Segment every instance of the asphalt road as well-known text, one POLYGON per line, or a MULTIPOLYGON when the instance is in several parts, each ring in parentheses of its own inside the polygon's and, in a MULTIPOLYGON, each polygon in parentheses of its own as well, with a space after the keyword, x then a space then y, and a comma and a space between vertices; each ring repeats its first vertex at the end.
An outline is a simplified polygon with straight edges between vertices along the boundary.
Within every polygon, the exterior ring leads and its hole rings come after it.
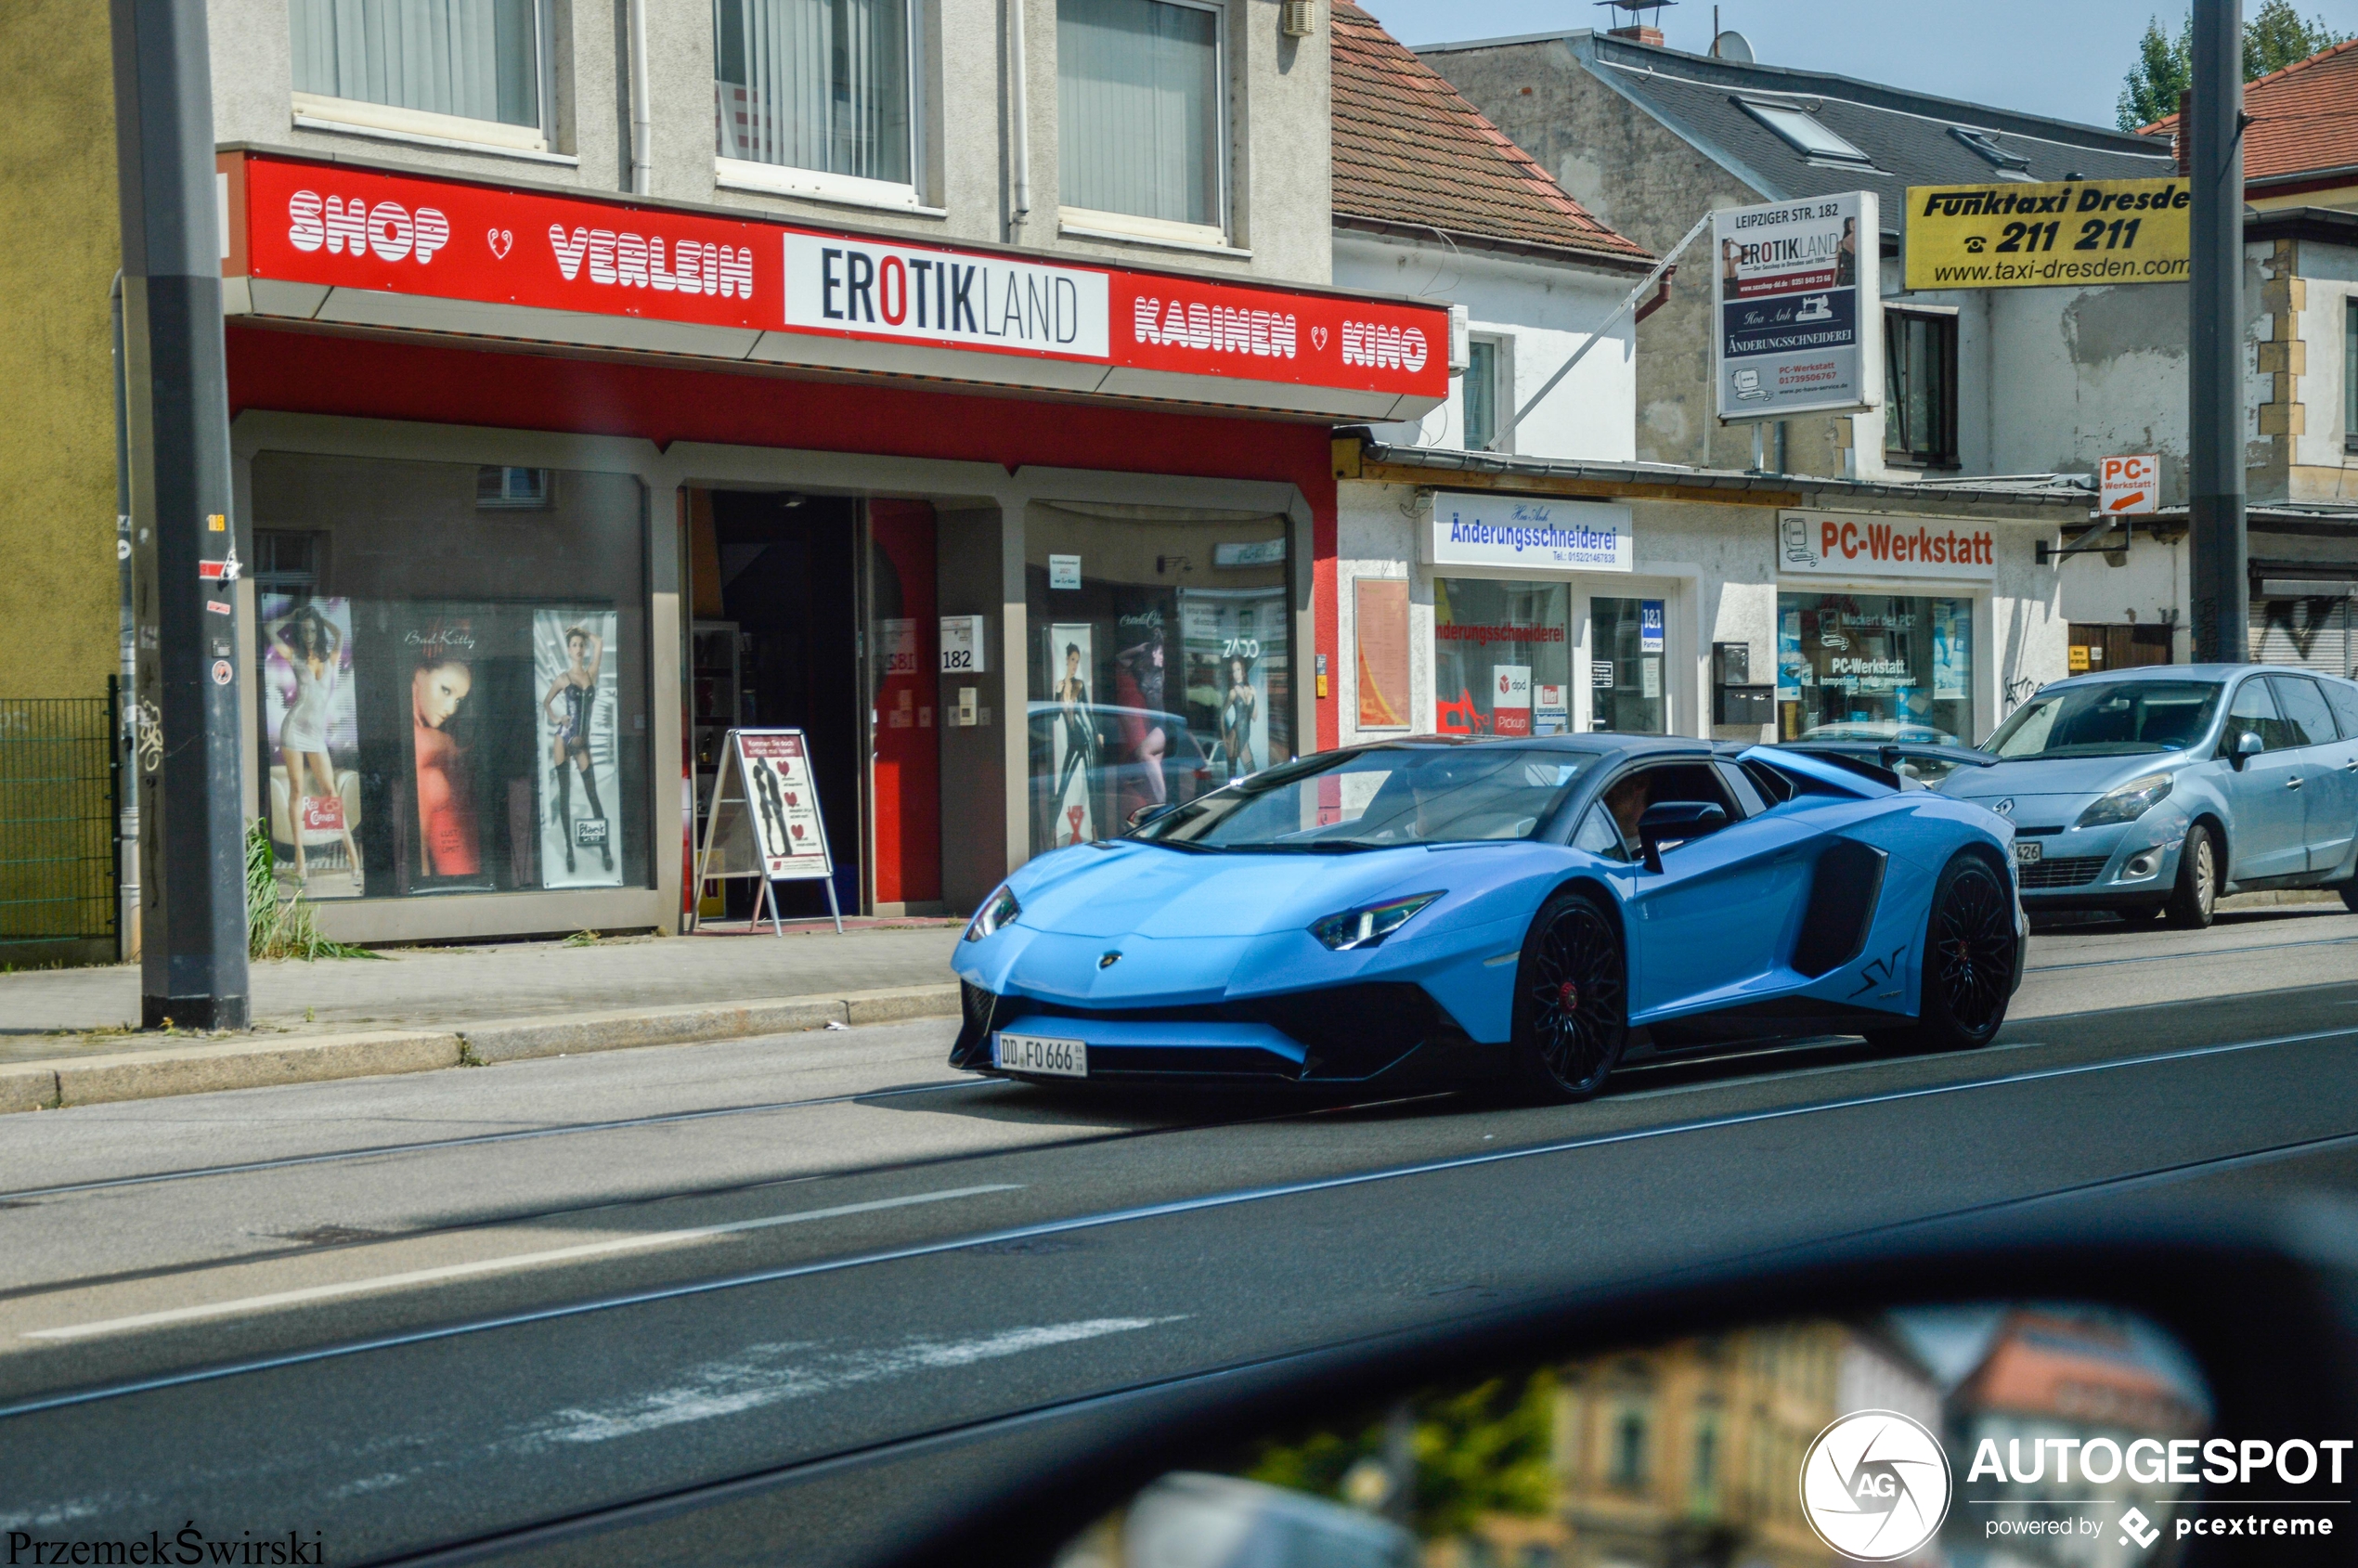
POLYGON ((2167 1183, 2358 1180, 2358 915, 2313 907, 2227 920, 2205 934, 2095 926, 2044 932, 2001 1043, 1963 1056, 1880 1056, 1841 1042, 1635 1071, 1589 1106, 1530 1110, 1437 1097, 1330 1108, 1059 1094, 949 1074, 938 1021, 17 1116, 0 1124, 0 1527, 97 1539, 200 1524, 214 1534, 315 1532, 338 1563, 397 1556, 775 1471, 757 1516, 697 1535, 697 1561, 849 1562, 891 1533, 913 1478, 877 1470, 850 1493, 823 1461, 1005 1415, 1447 1317, 1479 1305, 1998 1205, 2167 1183))

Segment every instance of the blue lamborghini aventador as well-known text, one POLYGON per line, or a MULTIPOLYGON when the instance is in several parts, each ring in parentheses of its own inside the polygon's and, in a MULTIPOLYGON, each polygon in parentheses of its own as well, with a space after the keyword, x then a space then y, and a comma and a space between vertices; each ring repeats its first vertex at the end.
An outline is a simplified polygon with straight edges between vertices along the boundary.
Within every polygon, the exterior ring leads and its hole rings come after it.
POLYGON ((992 894, 968 927, 955 956, 965 1010, 952 1066, 1019 1079, 1301 1084, 1496 1084, 1537 1100, 1585 1098, 1624 1060, 1763 1039, 1846 1032, 1932 1048, 1974 1047, 1994 1036, 2020 978, 2026 940, 2008 822, 1977 806, 1930 791, 1873 760, 1830 751, 1595 734, 1507 740, 1411 739, 1324 753, 1265 771, 1144 820, 1126 836, 1034 859, 992 894))

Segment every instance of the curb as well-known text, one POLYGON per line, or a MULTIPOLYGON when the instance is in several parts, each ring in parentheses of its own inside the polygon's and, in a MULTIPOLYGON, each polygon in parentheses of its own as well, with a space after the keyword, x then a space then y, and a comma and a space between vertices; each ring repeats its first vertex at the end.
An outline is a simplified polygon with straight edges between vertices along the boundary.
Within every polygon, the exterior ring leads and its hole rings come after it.
POLYGON ((0 1114, 241 1089, 414 1072, 654 1045, 696 1043, 958 1014, 960 988, 952 983, 752 1001, 708 1006, 626 1009, 570 1017, 499 1019, 452 1030, 382 1030, 294 1041, 238 1039, 197 1042, 176 1049, 110 1054, 0 1065, 0 1114))

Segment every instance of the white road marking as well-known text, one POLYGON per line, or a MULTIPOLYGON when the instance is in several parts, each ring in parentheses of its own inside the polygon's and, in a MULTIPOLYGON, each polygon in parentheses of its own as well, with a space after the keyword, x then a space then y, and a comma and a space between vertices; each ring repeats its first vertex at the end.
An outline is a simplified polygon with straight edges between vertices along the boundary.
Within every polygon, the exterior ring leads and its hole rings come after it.
POLYGON ((284 1306, 646 1249, 674 1245, 798 1224, 1019 1189, 1022 1184, 992 1184, 928 1192, 741 1221, 647 1234, 298 1289, 27 1332, 25 1339, 68 1341, 170 1324, 240 1315, 284 1306))
POLYGON ((560 1409, 508 1445, 531 1452, 552 1443, 598 1444, 692 1421, 730 1416, 785 1401, 825 1394, 861 1384, 923 1372, 958 1369, 982 1362, 1179 1321, 1185 1315, 1155 1317, 1108 1317, 1013 1328, 963 1341, 916 1337, 893 1345, 810 1355, 815 1347, 807 1342, 753 1345, 728 1358, 695 1367, 678 1383, 598 1407, 560 1409))

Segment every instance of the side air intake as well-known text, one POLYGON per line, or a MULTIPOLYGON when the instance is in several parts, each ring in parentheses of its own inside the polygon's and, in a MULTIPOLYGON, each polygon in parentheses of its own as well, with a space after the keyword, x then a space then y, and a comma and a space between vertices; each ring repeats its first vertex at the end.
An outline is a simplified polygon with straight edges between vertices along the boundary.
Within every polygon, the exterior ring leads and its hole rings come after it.
POLYGON ((1859 955, 1871 926, 1888 857, 1884 851, 1851 840, 1838 838, 1820 854, 1814 868, 1809 897, 1792 965, 1801 975, 1815 978, 1837 969, 1859 955))

